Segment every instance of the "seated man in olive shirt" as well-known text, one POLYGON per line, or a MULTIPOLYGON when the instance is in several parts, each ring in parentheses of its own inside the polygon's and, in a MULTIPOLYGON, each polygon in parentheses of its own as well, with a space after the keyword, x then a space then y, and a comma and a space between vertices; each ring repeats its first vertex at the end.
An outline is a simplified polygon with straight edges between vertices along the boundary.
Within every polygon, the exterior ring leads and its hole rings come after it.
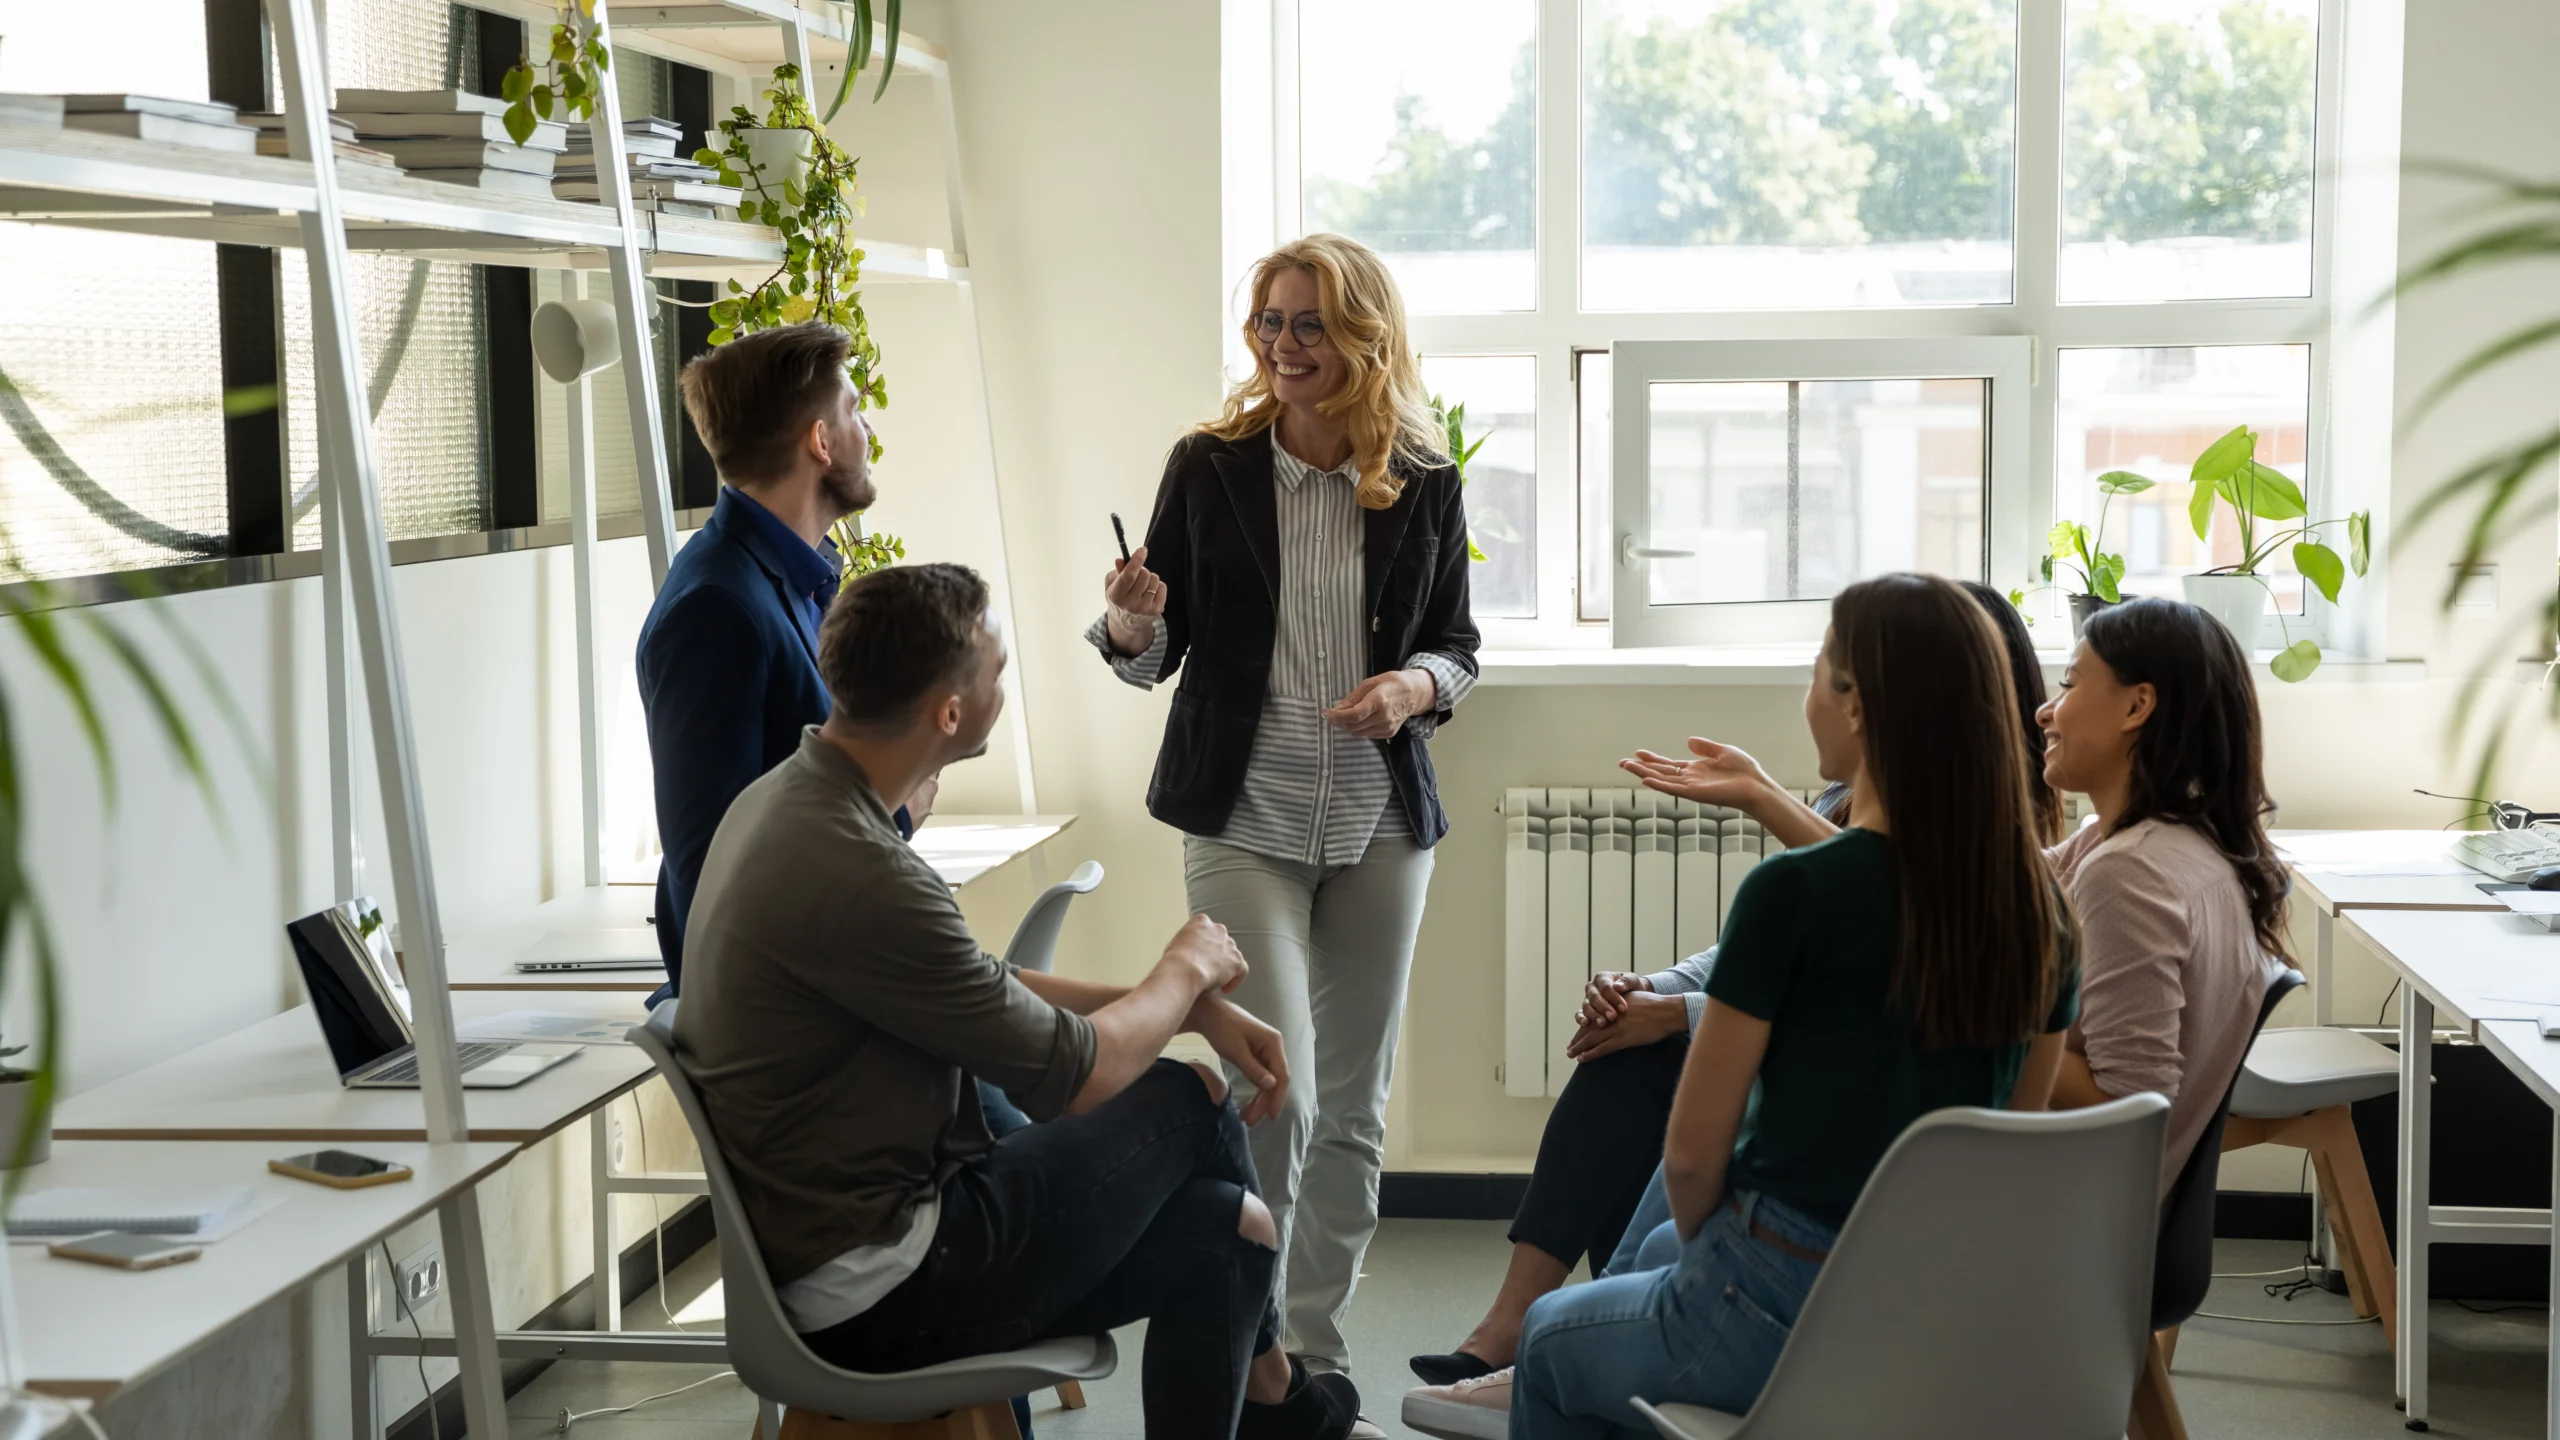
POLYGON ((833 711, 731 805, 708 850, 686 930, 687 977, 674 1032, 785 1308, 813 1351, 852 1370, 898 1371, 1150 1318, 1143 1386, 1149 1436, 1343 1440, 1358 1413, 1347 1376, 1310 1376, 1281 1350, 1272 1302, 1277 1232, 1257 1194, 1244 1126, 1275 1109, 1288 1081, 1279 1035, 1224 999, 1246 966, 1222 927, 1195 916, 1138 985, 1126 989, 1008 968, 977 946, 942 879, 898 835, 882 795, 902 795, 946 764, 981 752, 1001 706, 1002 643, 989 621, 987 587, 964 567, 920 564, 878 571, 844 587, 821 628, 819 666, 833 711), (1241 1116, 1216 1072, 1159 1058, 1178 1032, 1198 1032, 1260 1090, 1241 1116), (991 1139, 972 1074, 1000 1088, 1041 1124, 991 1139))

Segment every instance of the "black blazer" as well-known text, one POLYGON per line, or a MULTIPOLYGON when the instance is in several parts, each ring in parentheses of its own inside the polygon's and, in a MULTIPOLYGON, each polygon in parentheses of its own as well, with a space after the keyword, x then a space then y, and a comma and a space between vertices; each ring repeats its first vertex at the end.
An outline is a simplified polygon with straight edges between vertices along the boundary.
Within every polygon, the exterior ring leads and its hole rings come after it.
MULTIPOLYGON (((1237 799, 1263 711, 1276 640, 1279 546, 1272 438, 1268 430, 1233 442, 1194 432, 1170 453, 1146 537, 1148 565, 1166 584, 1167 649, 1157 681, 1183 670, 1146 800, 1151 815, 1189 833, 1215 837, 1224 830, 1237 799)), ((1480 637, 1470 615, 1467 535, 1457 470, 1448 464, 1408 471, 1398 500, 1386 510, 1364 510, 1364 606, 1371 615, 1370 675, 1398 669, 1417 651, 1443 651, 1473 671, 1480 637)), ((1399 804, 1419 844, 1430 848, 1448 830, 1426 746, 1409 725, 1381 744, 1399 804)))

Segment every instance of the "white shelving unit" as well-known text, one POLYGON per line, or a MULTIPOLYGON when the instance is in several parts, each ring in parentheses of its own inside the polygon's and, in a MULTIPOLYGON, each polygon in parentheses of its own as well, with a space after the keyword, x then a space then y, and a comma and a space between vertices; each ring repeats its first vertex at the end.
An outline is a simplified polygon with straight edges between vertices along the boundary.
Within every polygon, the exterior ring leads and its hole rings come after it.
MULTIPOLYGON (((428 1139, 468 1140, 435 885, 357 336, 347 294, 346 255, 359 250, 461 262, 599 273, 625 335, 621 365, 653 584, 663 582, 677 539, 651 332, 657 308, 651 278, 760 280, 782 256, 779 235, 756 224, 635 213, 626 169, 618 87, 603 85, 591 128, 604 204, 490 195, 371 166, 327 164, 330 85, 313 0, 265 0, 292 158, 220 153, 81 131, 0 124, 0 218, 302 251, 309 267, 322 471, 323 585, 337 894, 353 894, 355 681, 360 677, 419 1040, 428 1139), (347 665, 350 630, 359 665, 347 665)), ((454 1333, 422 1340, 369 1334, 363 1269, 350 1265, 353 1417, 358 1434, 378 1435, 370 1371, 377 1356, 430 1354, 456 1358, 471 1433, 506 1434, 499 1356, 717 1361, 721 1336, 498 1331, 494 1321, 477 1195, 466 1191, 439 1207, 454 1333)), ((762 78, 785 57, 812 77, 811 39, 842 43, 849 35, 839 14, 786 0, 611 7, 597 0, 594 20, 615 51, 654 55, 730 75, 762 78)), ((952 284, 962 300, 982 433, 988 428, 983 354, 967 257, 965 203, 947 57, 912 36, 901 41, 897 68, 932 85, 949 201, 950 251, 865 240, 864 282, 952 284)), ((581 381, 572 391, 572 477, 587 885, 600 885, 600 709, 595 657, 593 447, 576 439, 591 414, 581 381)), ((617 1174, 609 1164, 601 1121, 593 1128, 600 1325, 618 1325, 609 1194, 701 1194, 700 1176, 617 1174)), ((1022 809, 1037 810, 1018 666, 1006 670, 1022 809)), ((548 0, 479 0, 480 7, 544 27, 559 18, 548 0)), ((986 499, 999 557, 1006 555, 990 434, 986 499)), ((987 578, 1007 626, 1015 619, 1006 565, 987 578)))

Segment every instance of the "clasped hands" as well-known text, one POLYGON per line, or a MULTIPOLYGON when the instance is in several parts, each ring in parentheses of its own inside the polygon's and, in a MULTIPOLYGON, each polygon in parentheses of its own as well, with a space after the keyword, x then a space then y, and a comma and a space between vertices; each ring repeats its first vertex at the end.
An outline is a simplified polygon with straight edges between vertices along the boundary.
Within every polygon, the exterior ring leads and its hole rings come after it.
MULTIPOLYGON (((1431 710, 1438 702, 1438 683, 1426 669, 1410 668, 1370 676, 1321 713, 1327 722, 1356 737, 1381 741, 1392 738, 1411 716, 1431 710)), ((1151 646, 1167 601, 1166 582, 1145 567, 1147 548, 1141 545, 1125 560, 1115 562, 1104 580, 1106 625, 1114 652, 1124 656, 1140 656, 1151 646)))
POLYGON ((1689 1030, 1688 1006, 1682 997, 1654 994, 1648 976, 1607 970, 1588 980, 1582 1004, 1575 1013, 1577 1031, 1567 1044, 1567 1057, 1583 1063, 1620 1050, 1656 1043, 1689 1030))
POLYGON ((1247 977, 1249 966, 1223 926, 1203 915, 1194 915, 1168 945, 1168 958, 1178 957, 1192 966, 1203 987, 1179 1027, 1180 1033, 1198 1033, 1215 1052, 1254 1084, 1256 1093, 1240 1108, 1240 1117, 1249 1127, 1280 1111, 1290 1082, 1284 1044, 1278 1030, 1225 998, 1247 977))

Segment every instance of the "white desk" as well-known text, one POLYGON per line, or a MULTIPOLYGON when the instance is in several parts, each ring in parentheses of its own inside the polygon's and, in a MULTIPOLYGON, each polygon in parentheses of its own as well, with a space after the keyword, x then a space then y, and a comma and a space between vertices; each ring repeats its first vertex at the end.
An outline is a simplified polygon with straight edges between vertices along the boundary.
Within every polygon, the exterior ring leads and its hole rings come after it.
MULTIPOLYGON (((604 930, 647 931, 654 915, 654 885, 613 885, 573 890, 530 911, 521 919, 475 932, 447 943, 448 986, 454 992, 481 990, 583 991, 650 994, 668 978, 662 966, 616 970, 520 972, 514 963, 549 935, 590 934, 604 930)), ((1075 815, 1030 816, 932 815, 912 842, 955 891, 1033 851, 1074 824, 1075 815)))
POLYGON ((2383 874, 2405 863, 2413 868, 2445 858, 2457 833, 2440 830, 2388 830, 2332 832, 2279 830, 2271 834, 2290 864, 2297 893, 2315 906, 2315 945, 2311 973, 2315 1024, 2333 1024, 2335 926, 2340 912, 2371 910, 2500 912, 2503 907, 2476 887, 2492 877, 2467 869, 2461 874, 2383 874))
MULTIPOLYGON (((2531 1015, 2548 1006, 2534 1002, 2537 995, 2560 997, 2560 935, 2508 913, 2370 909, 2352 913, 2347 921, 2409 988, 2401 1006, 2398 1159, 2398 1378, 2409 1424, 2422 1426, 2428 1416, 2428 1259, 2432 1243, 2552 1244, 2551 1210, 2435 1206, 2431 1199, 2431 1042, 2439 1009, 2467 1021, 2504 1061, 2523 1051, 2492 1038, 2493 1022, 2531 1015)), ((2560 1440, 2560 1390, 2554 1390, 2549 1435, 2560 1440)))
MULTIPOLYGON (((426 1140, 423 1101, 419 1089, 343 1089, 315 1015, 304 1005, 72 1097, 59 1105, 53 1122, 56 1139, 252 1140, 336 1143, 426 1140)), ((465 1090, 471 1138, 523 1145, 542 1139, 639 1085, 655 1071, 634 1045, 582 1046, 582 1053, 517 1088, 465 1090)), ((454 994, 451 999, 458 1026, 519 1008, 637 1022, 645 1018, 639 997, 622 994, 498 991, 454 994)))
POLYGON ((31 1386, 50 1393, 96 1400, 159 1373, 238 1320, 363 1252, 374 1242, 495 1171, 514 1151, 513 1145, 486 1142, 440 1145, 367 1142, 366 1153, 408 1165, 416 1178, 397 1184, 343 1191, 271 1174, 264 1163, 295 1151, 282 1143, 71 1142, 57 1144, 51 1160, 26 1172, 30 1190, 64 1185, 245 1184, 284 1203, 207 1247, 199 1261, 135 1273, 51 1256, 39 1245, 12 1245, 9 1258, 31 1386))
MULTIPOLYGON (((2478 1039, 2551 1108, 2555 1115, 2554 1194, 2560 1196, 2560 1042, 2543 1039, 2537 1022, 2491 1019, 2477 1025, 2478 1039)), ((2546 1365, 2546 1437, 2560 1437, 2560 1343, 2548 1347, 2546 1365)), ((2551 1294, 2560 1297, 2560 1244, 2551 1249, 2551 1294)))

